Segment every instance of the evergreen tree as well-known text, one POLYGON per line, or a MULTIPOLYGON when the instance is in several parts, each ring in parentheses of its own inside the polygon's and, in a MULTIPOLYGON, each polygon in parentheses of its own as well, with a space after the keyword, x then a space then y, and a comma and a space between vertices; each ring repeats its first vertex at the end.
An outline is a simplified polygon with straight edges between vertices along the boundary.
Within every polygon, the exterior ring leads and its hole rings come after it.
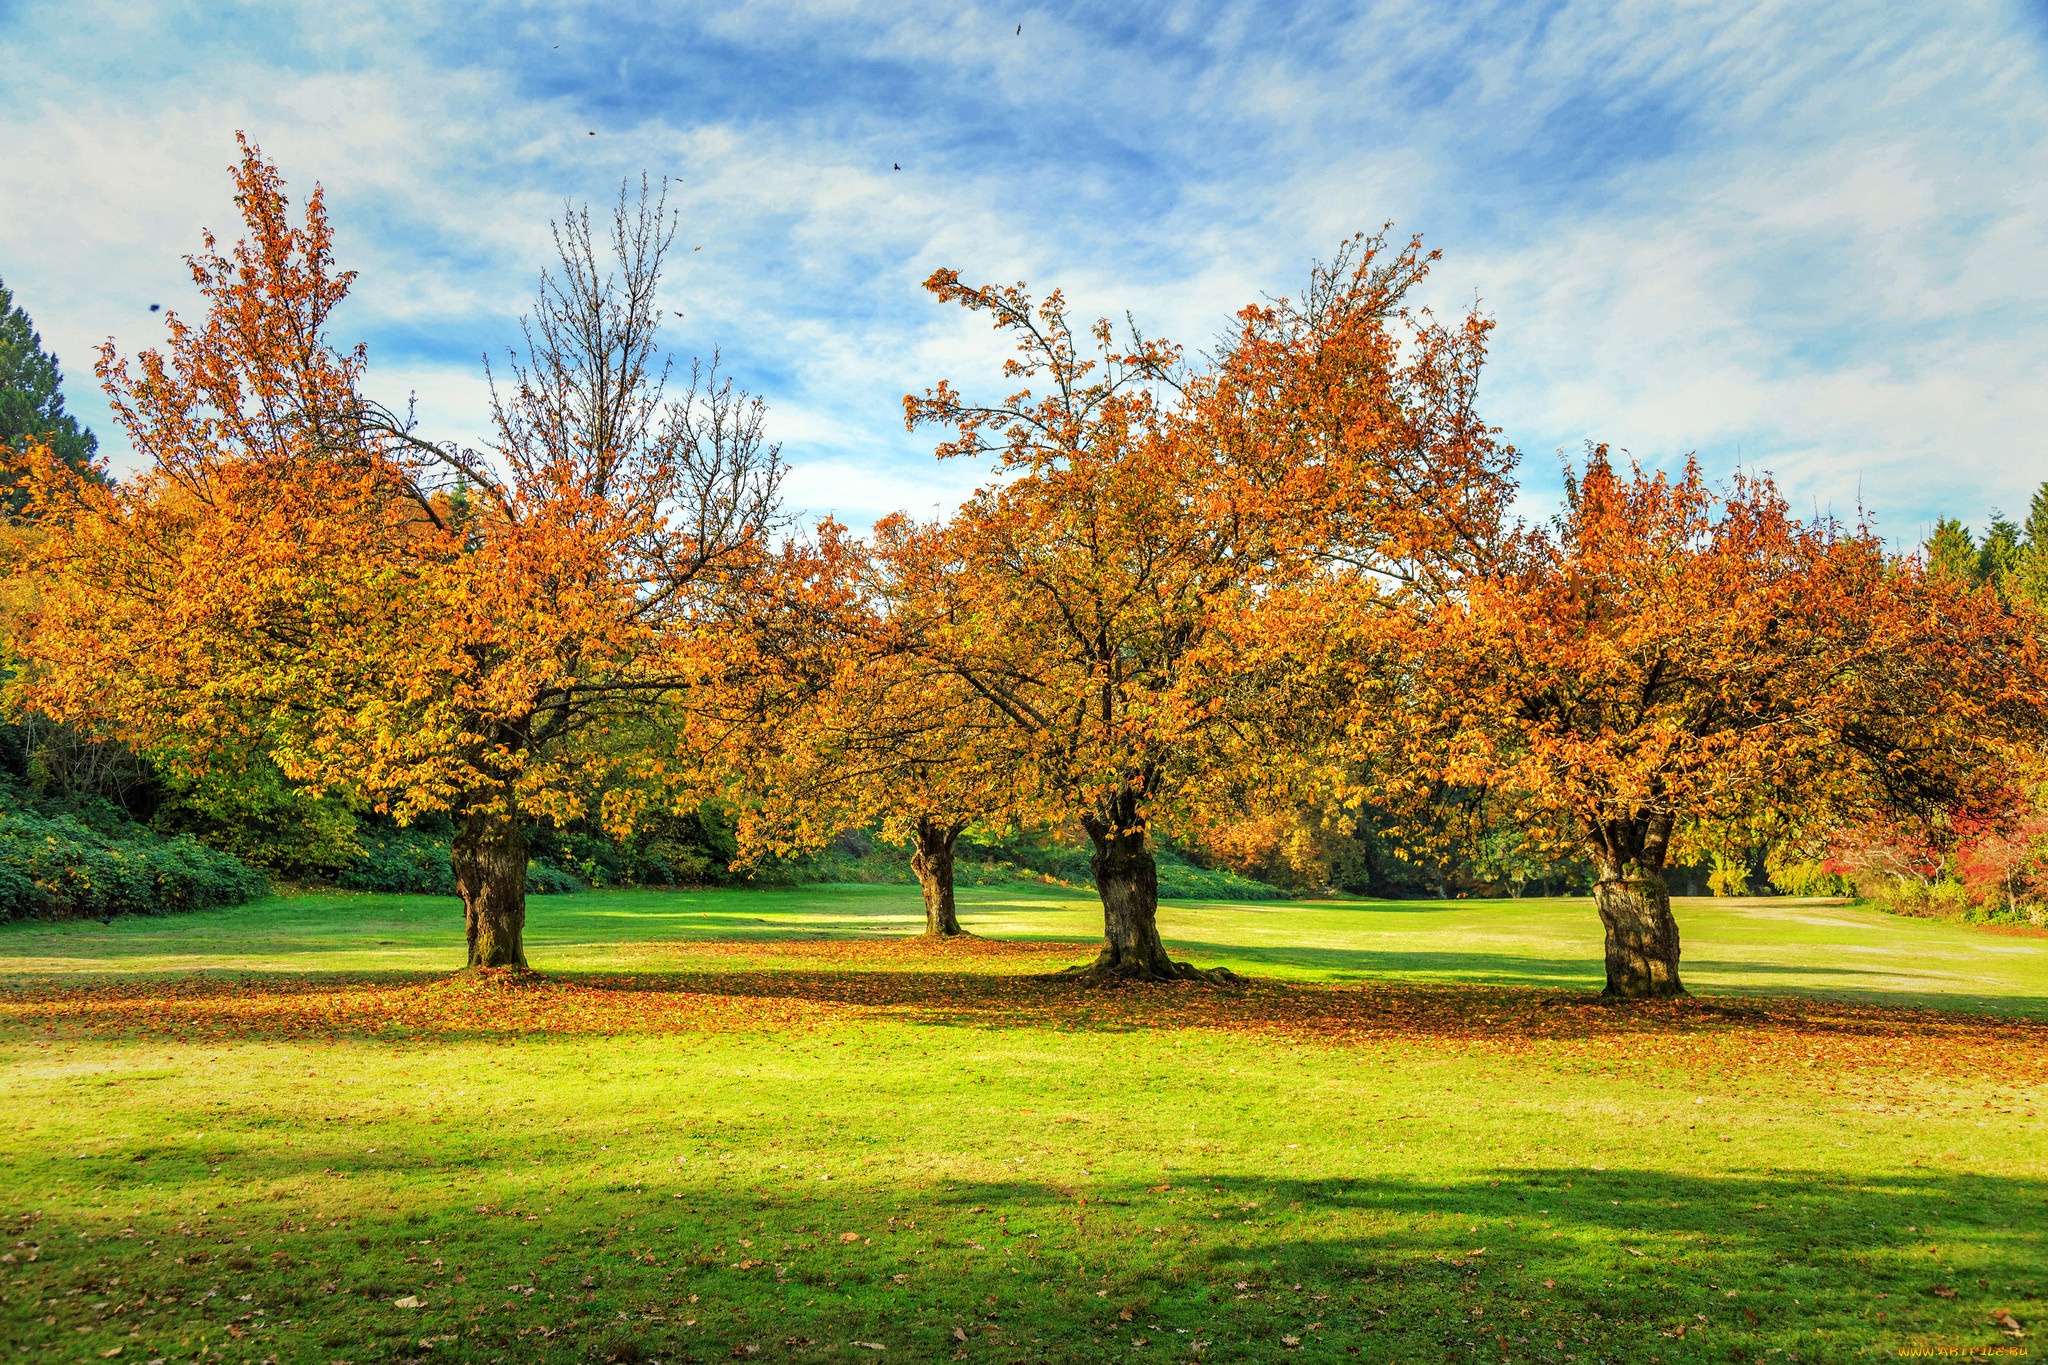
POLYGON ((1929 571, 1937 575, 1974 579, 1977 562, 1977 549, 1968 527, 1954 518, 1942 518, 1937 524, 1934 533, 1925 546, 1929 571))
POLYGON ((2030 603, 2037 608, 2048 609, 2048 483, 2043 483, 2033 496, 2024 528, 2024 543, 2018 551, 2015 564, 2003 587, 2007 601, 2030 603))
POLYGON ((1992 583, 2003 593, 2009 578, 2018 568, 2021 555, 2021 527, 2007 518, 2001 510, 1993 509, 1989 528, 1980 547, 1974 578, 1978 583, 1992 583))
MULTIPOLYGON (((19 451, 33 440, 42 440, 67 466, 84 471, 96 453, 97 438, 64 411, 60 372, 55 358, 44 351, 29 316, 15 304, 11 293, 0 280, 0 446, 19 451)), ((3 488, 8 511, 18 513, 26 500, 7 476, 3 488)))
POLYGON ((2025 532, 2028 549, 2048 552, 2048 482, 2043 482, 2032 498, 2025 527, 2025 532))

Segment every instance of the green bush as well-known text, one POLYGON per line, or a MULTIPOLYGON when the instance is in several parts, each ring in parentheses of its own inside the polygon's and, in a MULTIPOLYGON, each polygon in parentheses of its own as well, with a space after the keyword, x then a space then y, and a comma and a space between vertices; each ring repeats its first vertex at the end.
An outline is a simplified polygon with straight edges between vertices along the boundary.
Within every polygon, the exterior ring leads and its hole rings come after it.
POLYGON ((1287 893, 1278 888, 1225 869, 1203 869, 1175 858, 1161 857, 1158 864, 1159 894, 1162 899, 1239 900, 1283 900, 1289 898, 1287 893))
POLYGON ((396 894, 456 895, 451 860, 451 840, 417 830, 402 829, 382 831, 361 831, 356 838, 362 853, 339 869, 335 877, 336 884, 345 889, 396 894))
MULTIPOLYGON (((954 876, 956 886, 998 886, 1026 882, 1052 882, 1083 890, 1094 887, 1087 849, 1058 850, 1032 857, 1032 865, 1021 865, 980 846, 964 846, 956 857, 954 876)), ((858 855, 836 845, 795 859, 791 866, 802 883, 916 885, 908 850, 879 844, 858 855)), ((1260 900, 1287 899, 1287 892, 1228 870, 1199 868, 1169 853, 1158 856, 1159 893, 1162 898, 1217 900, 1260 900)))
MULTIPOLYGON (((398 894, 456 896, 450 837, 413 829, 360 832, 361 855, 341 869, 334 880, 343 889, 398 894)), ((527 886, 528 894, 568 894, 588 890, 585 883, 565 870, 536 861, 528 861, 527 886)))
POLYGON ((527 889, 530 894, 573 894, 587 891, 589 886, 564 869, 529 860, 527 872, 527 889))
POLYGON ((164 914, 245 902, 267 893, 263 873, 186 835, 166 839, 129 822, 110 832, 74 815, 0 811, 0 919, 106 917, 118 914, 164 914))

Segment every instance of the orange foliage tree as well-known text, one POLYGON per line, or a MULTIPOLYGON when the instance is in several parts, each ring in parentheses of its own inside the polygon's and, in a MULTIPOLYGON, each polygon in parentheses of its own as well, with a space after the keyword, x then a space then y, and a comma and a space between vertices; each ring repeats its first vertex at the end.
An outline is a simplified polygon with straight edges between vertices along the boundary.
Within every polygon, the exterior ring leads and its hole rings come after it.
POLYGON ((337 270, 320 191, 294 221, 279 174, 246 139, 233 178, 248 235, 224 256, 211 235, 189 264, 208 311, 197 326, 172 313, 168 347, 126 362, 104 347, 98 372, 146 471, 110 487, 45 462, 36 470, 39 535, 29 566, 44 594, 23 635, 22 693, 35 707, 158 752, 203 754, 223 740, 264 751, 305 789, 345 793, 408 820, 427 811, 450 815, 472 967, 523 966, 527 822, 598 815, 616 829, 697 778, 687 747, 646 741, 688 731, 676 708, 719 667, 718 625, 758 570, 774 519, 779 460, 763 439, 761 406, 706 375, 678 399, 665 393, 653 298, 674 224, 659 198, 621 196, 608 242, 580 212, 555 227, 561 268, 547 276, 507 382, 493 385, 495 442, 482 453, 431 442, 364 394, 365 350, 332 345, 326 326, 354 276, 337 270))
POLYGON ((843 830, 876 826, 884 839, 909 843, 926 910, 926 936, 944 938, 961 934, 953 874, 956 842, 969 827, 1012 808, 1016 785, 1027 776, 964 684, 904 644, 906 625, 914 631, 924 584, 888 573, 891 562, 935 563, 905 550, 902 540, 930 534, 902 517, 891 517, 877 527, 877 538, 897 553, 882 555, 829 520, 811 542, 786 544, 776 559, 774 589, 759 596, 776 604, 775 615, 732 637, 738 650, 728 671, 741 682, 720 694, 731 703, 722 749, 742 797, 735 831, 745 855, 786 854, 821 845, 843 830))
POLYGON ((1190 827, 1219 800, 1317 782, 1347 679, 1332 662, 1358 613, 1384 613, 1402 594, 1441 595, 1496 535, 1514 456, 1478 418, 1473 404, 1488 324, 1475 315, 1450 328, 1404 310, 1404 296, 1433 260, 1412 241, 1389 252, 1383 238, 1359 239, 1314 274, 1303 297, 1246 308, 1214 361, 1192 369, 1171 346, 1136 335, 1119 345, 1106 321, 1077 338, 1058 292, 1035 304, 1022 287, 973 289, 941 270, 926 285, 939 298, 987 315, 1018 342, 1004 376, 1026 386, 994 404, 972 403, 946 383, 905 400, 908 422, 952 427, 940 457, 992 455, 1002 474, 941 527, 889 526, 874 547, 884 578, 901 588, 893 648, 956 689, 962 718, 1009 751, 1008 817, 1030 824, 1077 824, 1086 832, 1106 926, 1094 979, 1183 980, 1198 971, 1169 959, 1158 937, 1154 825, 1190 827))
POLYGON ((1663 874, 1667 852, 1689 825, 1772 814, 1851 823, 1885 812, 1924 813, 1994 798, 2028 748, 2042 739, 2048 685, 2036 631, 1994 600, 1889 555, 1868 527, 1795 520, 1768 478, 1740 478, 1717 494, 1690 461, 1681 477, 1618 472, 1601 446, 1568 485, 1568 508, 1555 524, 1505 542, 1495 566, 1411 618, 1395 704, 1359 717, 1356 730, 1374 753, 1404 752, 1411 763, 1390 789, 1411 796, 1441 781, 1516 794, 1526 834, 1537 845, 1581 844, 1597 865, 1595 904, 1605 928, 1607 994, 1631 998, 1681 995, 1680 942, 1663 874))

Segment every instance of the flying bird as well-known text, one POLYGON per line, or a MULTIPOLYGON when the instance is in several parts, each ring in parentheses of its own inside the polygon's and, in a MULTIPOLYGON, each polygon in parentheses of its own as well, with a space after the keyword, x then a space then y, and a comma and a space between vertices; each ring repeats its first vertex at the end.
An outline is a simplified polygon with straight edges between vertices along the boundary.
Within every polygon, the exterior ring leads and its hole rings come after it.
POLYGON ((1018 24, 1016 31, 1017 35, 1021 35, 1021 24, 1018 24))
POLYGON ((594 129, 587 134, 591 136, 595 136, 594 129))
POLYGON ((156 312, 160 310, 161 305, 157 303, 152 303, 149 307, 149 311, 156 312))
POLYGON ((893 169, 900 171, 901 169, 900 163, 892 163, 893 169))

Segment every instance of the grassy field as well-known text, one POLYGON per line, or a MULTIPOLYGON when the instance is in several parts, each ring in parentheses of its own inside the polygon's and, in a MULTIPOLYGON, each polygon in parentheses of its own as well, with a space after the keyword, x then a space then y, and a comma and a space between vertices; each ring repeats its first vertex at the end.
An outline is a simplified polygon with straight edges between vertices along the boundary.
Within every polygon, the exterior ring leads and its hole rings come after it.
POLYGON ((987 939, 934 948, 903 937, 920 919, 914 890, 849 886, 783 893, 605 894, 534 901, 528 947, 540 978, 464 978, 452 901, 312 895, 181 919, 0 927, 0 1054, 15 1137, 0 1160, 2 1348, 24 1359, 168 1361, 1252 1360, 1819 1361, 2030 1345, 2048 1299, 2048 1180, 2040 1115, 2048 1073, 2048 942, 1813 903, 1682 902, 1692 1003, 1643 1008, 1600 1005, 1597 923, 1583 901, 1169 906, 1161 921, 1178 952, 1255 977, 1250 989, 1148 988, 1085 992, 1043 974, 1088 955, 1093 902, 1055 889, 964 891, 962 916, 987 939))

